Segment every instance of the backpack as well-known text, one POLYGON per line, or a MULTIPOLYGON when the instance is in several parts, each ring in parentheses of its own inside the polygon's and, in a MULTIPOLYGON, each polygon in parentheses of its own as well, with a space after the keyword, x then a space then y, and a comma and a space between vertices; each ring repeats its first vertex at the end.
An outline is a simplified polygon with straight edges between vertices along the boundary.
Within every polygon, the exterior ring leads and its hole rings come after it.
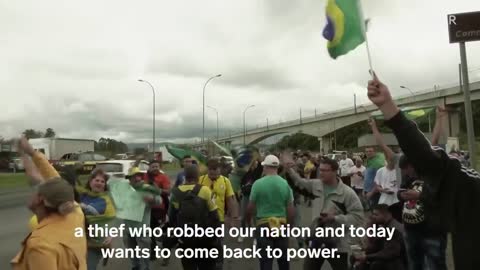
POLYGON ((204 228, 208 226, 207 222, 209 213, 207 202, 203 199, 198 196, 199 193, 203 185, 196 184, 193 189, 183 192, 177 187, 172 190, 173 195, 178 202, 179 206, 176 218, 176 225, 179 227, 194 227, 196 223, 200 227, 204 228))

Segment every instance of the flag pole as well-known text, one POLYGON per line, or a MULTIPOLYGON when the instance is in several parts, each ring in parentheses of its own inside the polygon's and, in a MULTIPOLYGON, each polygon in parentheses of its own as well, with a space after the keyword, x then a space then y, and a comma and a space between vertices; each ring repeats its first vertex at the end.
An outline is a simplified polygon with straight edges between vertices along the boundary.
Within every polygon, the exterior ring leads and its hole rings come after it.
POLYGON ((372 78, 373 80, 374 74, 373 76, 374 73, 372 61, 371 56, 369 44, 367 35, 366 22, 364 17, 363 8, 361 2, 361 0, 356 0, 357 5, 359 13, 360 20, 361 20, 360 24, 361 26, 362 32, 364 36, 366 47, 368 60, 372 78))

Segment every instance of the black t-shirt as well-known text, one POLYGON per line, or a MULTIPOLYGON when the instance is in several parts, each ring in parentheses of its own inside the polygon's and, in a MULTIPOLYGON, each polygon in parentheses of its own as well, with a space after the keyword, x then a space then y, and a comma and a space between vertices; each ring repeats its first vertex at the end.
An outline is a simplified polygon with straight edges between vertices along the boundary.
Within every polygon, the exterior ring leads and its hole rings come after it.
MULTIPOLYGON (((417 200, 412 200, 406 201, 404 203, 402 215, 402 219, 405 227, 411 229, 424 229, 425 225, 425 219, 424 206, 421 200, 415 201, 417 200)), ((410 188, 411 189, 421 193, 423 188, 423 181, 416 180, 411 183, 410 188)))
MULTIPOLYGON (((434 235, 443 234, 442 230, 431 221, 431 218, 425 210, 424 202, 420 199, 421 200, 412 200, 403 202, 402 220, 406 230, 415 230, 420 232, 426 235, 434 235)), ((408 178, 403 180, 402 186, 411 190, 414 190, 420 193, 422 193, 424 189, 424 181, 416 179, 408 178)))

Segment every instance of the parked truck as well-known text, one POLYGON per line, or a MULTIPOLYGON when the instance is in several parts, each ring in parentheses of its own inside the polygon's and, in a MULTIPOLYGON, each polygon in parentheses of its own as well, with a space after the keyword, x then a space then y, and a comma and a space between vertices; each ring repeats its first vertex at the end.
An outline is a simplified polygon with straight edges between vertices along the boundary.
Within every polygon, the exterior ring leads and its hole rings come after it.
POLYGON ((52 164, 61 159, 60 158, 64 155, 68 153, 94 152, 94 140, 77 139, 57 138, 39 138, 37 139, 30 139, 29 141, 35 150, 39 151, 45 154, 46 157, 52 164))

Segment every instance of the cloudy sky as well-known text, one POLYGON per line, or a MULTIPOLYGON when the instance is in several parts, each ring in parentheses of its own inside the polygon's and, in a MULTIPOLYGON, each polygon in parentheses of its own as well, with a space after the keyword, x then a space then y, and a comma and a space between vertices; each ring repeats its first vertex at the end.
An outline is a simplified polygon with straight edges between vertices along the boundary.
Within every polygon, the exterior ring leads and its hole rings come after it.
MULTIPOLYGON (((7 138, 18 135, 27 128, 42 129, 53 128, 60 137, 97 139, 104 136, 130 142, 147 142, 151 138, 152 95, 148 85, 136 81, 140 78, 148 80, 155 86, 157 94, 157 140, 179 142, 190 141, 200 138, 202 133, 202 86, 209 77, 219 73, 224 75, 208 83, 205 103, 219 110, 220 134, 242 130, 242 109, 251 104, 257 105, 247 112, 248 127, 265 126, 268 117, 270 125, 297 118, 301 107, 304 116, 351 106, 356 92, 359 103, 367 102, 364 87, 368 79, 368 67, 365 45, 335 61, 329 58, 321 32, 325 23, 324 8, 327 0, 253 0, 231 1, 220 0, 82 1, 0 0, 0 105, 3 109, 0 115, 0 135, 7 138)), ((478 0, 424 0, 420 1, 388 0, 364 0, 365 17, 371 18, 369 33, 374 69, 390 86, 395 96, 409 94, 399 85, 407 85, 415 91, 458 82, 459 45, 448 43, 447 14, 479 10, 478 0)), ((480 80, 480 41, 467 44, 471 80, 480 80)), ((206 116, 207 135, 215 136, 216 113, 207 107, 206 116)))

